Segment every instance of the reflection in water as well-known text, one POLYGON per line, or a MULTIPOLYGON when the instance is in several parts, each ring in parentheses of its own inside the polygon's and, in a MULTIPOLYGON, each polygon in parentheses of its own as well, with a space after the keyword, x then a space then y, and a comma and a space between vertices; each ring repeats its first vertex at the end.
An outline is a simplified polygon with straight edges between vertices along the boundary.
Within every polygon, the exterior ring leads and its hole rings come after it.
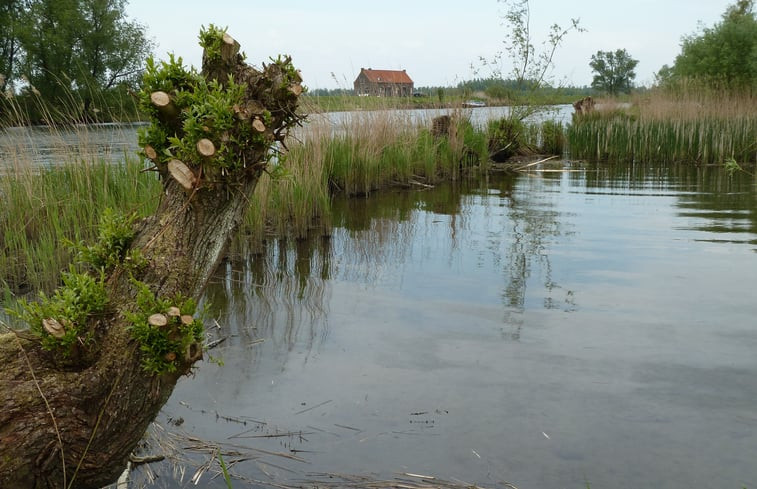
MULTIPOLYGON (((217 316, 212 322, 221 325, 231 344, 250 345, 259 340, 271 341, 280 348, 283 354, 291 350, 298 341, 306 343, 308 351, 315 347, 328 333, 326 317, 329 297, 329 279, 331 275, 331 238, 325 237, 319 239, 291 241, 285 239, 275 240, 265 247, 262 254, 232 254, 221 266, 208 287, 203 302, 217 316)), ((242 351, 253 351, 248 348, 242 351)))
POLYGON ((681 165, 653 168, 642 166, 609 165, 591 172, 571 174, 572 185, 579 188, 585 187, 591 191, 604 194, 630 195, 634 193, 646 196, 675 196, 677 200, 678 216, 686 218, 682 229, 697 230, 709 234, 700 238, 707 241, 757 244, 757 204, 754 191, 757 184, 757 175, 739 171, 729 176, 721 167, 681 165))
MULTIPOLYGON (((548 245, 568 225, 544 194, 522 193, 517 197, 512 194, 518 177, 499 175, 485 180, 450 183, 425 191, 388 191, 377 193, 367 199, 337 199, 333 204, 333 227, 331 235, 300 240, 275 239, 268 242, 259 255, 237 250, 226 260, 208 288, 205 299, 223 327, 228 326, 232 344, 249 344, 262 339, 286 347, 281 351, 290 352, 296 346, 311 352, 328 336, 332 283, 357 283, 365 287, 388 286, 398 290, 410 288, 409 294, 417 294, 419 289, 447 287, 443 284, 415 283, 409 270, 421 262, 426 269, 466 261, 471 251, 478 256, 476 265, 459 270, 462 276, 476 277, 478 267, 499 276, 501 287, 498 294, 503 305, 502 333, 504 338, 519 340, 523 324, 521 316, 526 307, 529 284, 541 286, 530 295, 546 309, 574 310, 573 291, 564 291, 552 276, 548 245), (486 232, 482 235, 471 229, 470 221, 485 222, 486 232), (429 246, 437 244, 432 251, 419 249, 419 243, 429 246)), ((487 274, 474 287, 491 288, 487 274)))
POLYGON ((702 239, 715 242, 748 243, 757 246, 757 208, 754 190, 756 183, 755 177, 741 172, 729 177, 722 172, 711 168, 702 168, 690 172, 685 182, 689 194, 679 199, 678 207, 680 216, 690 219, 690 228, 705 232, 716 234, 717 236, 703 237, 702 239))
POLYGON ((209 353, 223 357, 225 367, 204 363, 194 378, 180 384, 166 407, 167 416, 185 419, 181 426, 197 437, 272 452, 291 450, 309 463, 270 461, 284 469, 261 468, 245 461, 233 467, 237 473, 275 483, 303 479, 303 472, 324 471, 358 474, 394 474, 405 470, 467 480, 492 488, 507 480, 519 487, 652 487, 671 489, 696 485, 750 487, 757 474, 751 455, 757 448, 757 418, 749 401, 757 396, 755 384, 756 308, 751 294, 755 273, 755 180, 740 174, 730 178, 712 169, 608 167, 573 173, 494 178, 414 192, 382 192, 368 198, 337 202, 331 237, 299 241, 270 241, 262 254, 235 253, 224 265, 206 293, 229 340, 209 353), (251 436, 306 432, 285 440, 251 436), (267 423, 239 426, 252 419, 267 423))

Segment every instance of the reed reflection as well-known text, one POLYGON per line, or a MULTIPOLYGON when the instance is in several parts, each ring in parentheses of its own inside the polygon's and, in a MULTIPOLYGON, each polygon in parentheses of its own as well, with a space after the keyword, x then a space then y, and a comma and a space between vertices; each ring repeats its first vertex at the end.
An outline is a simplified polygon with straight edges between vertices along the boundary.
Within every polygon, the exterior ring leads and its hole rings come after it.
POLYGON ((680 229, 699 231, 712 235, 702 234, 702 241, 745 243, 757 245, 757 201, 755 194, 756 175, 748 172, 737 172, 730 174, 721 167, 713 166, 671 165, 650 168, 644 165, 633 166, 623 165, 604 165, 585 172, 571 174, 571 186, 585 188, 587 192, 600 191, 606 194, 609 188, 615 194, 653 196, 674 196, 676 200, 677 215, 687 224, 680 229))
POLYGON ((402 281, 396 274, 401 274, 403 267, 414 259, 412 255, 414 243, 421 238, 431 239, 428 233, 434 233, 426 219, 430 218, 432 222, 442 215, 447 215, 450 243, 446 252, 448 258, 458 250, 457 236, 458 230, 464 223, 464 187, 458 184, 444 184, 428 190, 416 191, 399 190, 374 194, 368 199, 341 199, 333 203, 333 215, 335 244, 338 248, 339 265, 336 277, 341 280, 356 282, 370 286, 391 280, 402 281))
POLYGON ((498 281, 501 301, 504 307, 503 334, 510 339, 519 340, 523 313, 530 298, 538 300, 535 307, 573 309, 572 291, 564 290, 554 281, 547 243, 562 232, 560 217, 549 200, 533 197, 527 188, 516 188, 517 178, 509 176, 499 176, 482 180, 452 183, 418 191, 385 191, 364 199, 335 199, 332 210, 334 227, 329 236, 298 240, 272 239, 257 253, 245 251, 241 244, 220 269, 206 295, 206 300, 213 305, 219 323, 228 328, 232 344, 253 344, 262 339, 272 342, 277 353, 286 362, 286 354, 296 347, 311 352, 329 335, 329 313, 332 301, 343 300, 332 292, 336 283, 398 290, 405 287, 407 292, 443 296, 462 286, 457 282, 430 283, 427 277, 449 268, 452 263, 466 262, 474 255, 487 255, 485 271, 471 269, 461 270, 465 280, 488 290, 498 281), (484 241, 479 239, 481 226, 490 228, 484 241), (529 294, 528 289, 537 277, 541 285, 529 294))
MULTIPOLYGON (((328 305, 331 292, 329 283, 332 255, 330 238, 324 237, 319 239, 299 240, 280 239, 271 241, 258 253, 236 251, 223 263, 208 287, 204 299, 214 317, 206 327, 212 329, 216 322, 222 327, 228 344, 242 346, 245 351, 256 351, 252 347, 262 340, 274 346, 265 350, 286 357, 286 353, 298 346, 308 353, 318 346, 328 334, 328 305)), ((258 361, 258 356, 251 353, 251 361, 258 361)))
POLYGON ((700 168, 678 169, 678 178, 684 182, 686 192, 679 196, 677 206, 679 216, 686 218, 689 223, 688 229, 702 231, 700 241, 757 244, 757 176, 746 172, 737 172, 731 175, 721 168, 701 167, 700 168))

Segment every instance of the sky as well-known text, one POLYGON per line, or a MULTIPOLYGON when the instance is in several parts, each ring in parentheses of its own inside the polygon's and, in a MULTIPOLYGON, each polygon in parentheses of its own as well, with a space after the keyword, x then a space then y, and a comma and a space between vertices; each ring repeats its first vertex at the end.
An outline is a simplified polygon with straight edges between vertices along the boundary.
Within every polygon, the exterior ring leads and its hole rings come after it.
MULTIPOLYGON (((201 26, 212 24, 223 28, 240 43, 249 63, 258 65, 279 54, 290 54, 309 88, 350 88, 362 68, 406 70, 417 86, 453 86, 462 81, 489 76, 491 72, 479 62, 480 57, 489 59, 504 48, 508 33, 502 22, 503 4, 493 0, 383 0, 376 2, 352 0, 222 0, 216 4, 203 0, 129 0, 125 14, 146 27, 148 37, 156 42, 155 56, 164 60, 169 52, 182 57, 186 65, 201 66, 201 50, 196 41, 201 26)), ((557 52, 551 77, 554 84, 589 86, 592 80, 590 57, 598 51, 625 49, 638 61, 636 85, 652 85, 655 73, 665 64, 672 65, 680 49, 681 37, 697 32, 701 25, 710 26, 719 21, 723 12, 734 0, 530 0, 533 43, 539 50, 551 24, 569 27, 571 18, 578 18, 586 33, 570 32, 557 52)), ((507 76, 511 71, 511 66, 505 63, 500 70, 507 76)))

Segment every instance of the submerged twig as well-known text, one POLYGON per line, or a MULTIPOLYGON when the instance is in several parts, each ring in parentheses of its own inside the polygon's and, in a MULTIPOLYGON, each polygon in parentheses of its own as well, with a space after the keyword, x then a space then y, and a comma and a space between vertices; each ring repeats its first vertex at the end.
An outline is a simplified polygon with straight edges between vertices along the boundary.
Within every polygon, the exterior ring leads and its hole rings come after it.
POLYGON ((559 157, 558 155, 554 155, 525 165, 513 168, 514 171, 521 171, 523 170, 554 159, 559 157))
POLYGON ((204 347, 205 350, 209 350, 214 348, 219 345, 225 341, 226 341, 227 337, 221 337, 206 344, 204 347))
POLYGON ((134 466, 164 461, 166 457, 163 455, 141 456, 137 456, 133 454, 129 456, 129 462, 134 466))
POLYGON ((328 400, 321 403, 302 410, 295 413, 293 414, 296 415, 302 414, 304 413, 322 406, 327 404, 333 401, 334 400, 328 400))

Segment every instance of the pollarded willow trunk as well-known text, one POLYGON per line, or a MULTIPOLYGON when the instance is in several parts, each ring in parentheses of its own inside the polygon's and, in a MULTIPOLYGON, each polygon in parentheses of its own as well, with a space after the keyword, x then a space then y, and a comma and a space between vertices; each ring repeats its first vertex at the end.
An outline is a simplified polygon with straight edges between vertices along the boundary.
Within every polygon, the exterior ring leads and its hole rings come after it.
POLYGON ((163 305, 180 296, 197 297, 206 284, 249 203, 249 197, 271 156, 272 145, 284 138, 288 129, 300 121, 295 112, 302 80, 287 58, 280 58, 258 70, 245 64, 235 40, 213 26, 200 34, 204 49, 202 74, 186 70, 174 58, 158 66, 148 61, 142 105, 153 117, 153 125, 140 136, 145 156, 152 160, 165 185, 157 214, 139 223, 128 249, 121 250, 118 263, 109 269, 105 284, 108 301, 103 313, 89 315, 83 326, 63 317, 47 318, 29 332, 0 334, 0 488, 98 488, 115 480, 125 467, 130 454, 181 378, 203 354, 199 338, 186 333, 195 319, 174 307, 148 312, 137 297, 146 289, 163 305), (43 348, 45 341, 74 327, 82 326, 80 339, 89 339, 62 352, 43 348), (167 345, 156 345, 159 356, 147 370, 145 340, 136 340, 134 331, 138 322, 148 336, 154 333, 167 345))

